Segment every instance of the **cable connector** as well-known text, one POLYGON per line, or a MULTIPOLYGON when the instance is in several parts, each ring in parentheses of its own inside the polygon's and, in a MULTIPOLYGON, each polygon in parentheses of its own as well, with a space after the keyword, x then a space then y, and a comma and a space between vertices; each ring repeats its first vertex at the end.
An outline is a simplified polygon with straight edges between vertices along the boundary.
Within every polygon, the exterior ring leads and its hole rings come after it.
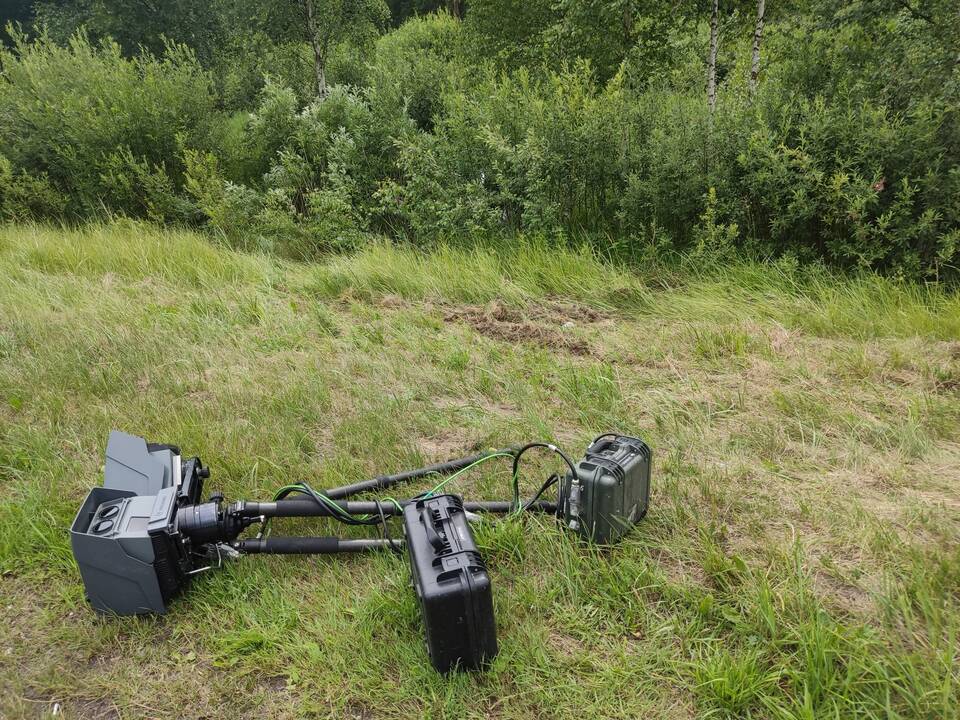
POLYGON ((579 530, 580 524, 579 519, 580 503, 581 487, 579 481, 574 479, 570 487, 570 492, 567 504, 569 521, 568 526, 571 530, 575 531, 579 530))

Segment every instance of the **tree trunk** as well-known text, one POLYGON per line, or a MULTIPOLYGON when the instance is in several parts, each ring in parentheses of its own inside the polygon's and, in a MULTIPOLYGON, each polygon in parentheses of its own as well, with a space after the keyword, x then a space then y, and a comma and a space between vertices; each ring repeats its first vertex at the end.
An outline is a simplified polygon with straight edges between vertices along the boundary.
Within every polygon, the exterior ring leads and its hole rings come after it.
POLYGON ((462 0, 448 0, 448 11, 453 17, 459 20, 463 19, 463 5, 462 0))
POLYGON ((710 45, 707 74, 707 95, 709 111, 713 112, 716 104, 716 65, 718 45, 718 26, 719 0, 713 0, 710 24, 710 45))
POLYGON ((321 45, 318 38, 313 6, 313 0, 303 0, 305 13, 306 27, 314 57, 314 68, 317 86, 318 95, 321 99, 327 97, 328 91, 325 76, 325 56, 321 45))
POLYGON ((757 13, 756 24, 753 41, 751 70, 749 87, 750 97, 753 98, 757 90, 758 80, 760 69, 760 52, 765 12, 765 0, 758 0, 757 5, 757 13))

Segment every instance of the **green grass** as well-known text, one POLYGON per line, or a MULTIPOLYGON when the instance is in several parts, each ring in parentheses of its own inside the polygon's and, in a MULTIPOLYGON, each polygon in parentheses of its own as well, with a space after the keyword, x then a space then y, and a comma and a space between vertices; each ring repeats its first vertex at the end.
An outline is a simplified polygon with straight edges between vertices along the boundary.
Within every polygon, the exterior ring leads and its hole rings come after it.
MULTIPOLYGON (((196 234, 120 224, 69 231, 25 225, 0 231, 0 717, 48 717, 57 703, 67 717, 564 717, 946 718, 960 715, 960 500, 960 300, 956 294, 868 276, 844 279, 784 265, 738 265, 695 272, 608 266, 591 255, 534 244, 499 250, 439 249, 427 255, 386 244, 310 266, 219 249, 196 234), (543 517, 483 521, 476 530, 493 574, 501 654, 487 674, 440 677, 429 668, 405 560, 389 555, 315 559, 250 557, 197 581, 164 618, 97 618, 86 605, 65 532, 87 488, 100 482, 105 437, 113 427, 177 444, 202 457, 229 498, 263 498, 288 481, 305 480, 323 487, 527 439, 552 439, 576 456, 595 433, 614 428, 646 437, 656 452, 651 512, 623 544, 609 550, 583 546, 543 517)), ((509 468, 491 461, 454 483, 474 497, 508 497, 509 468)), ((528 493, 555 467, 547 457, 532 461, 521 482, 528 493)), ((342 532, 321 522, 276 522, 274 531, 342 532)))

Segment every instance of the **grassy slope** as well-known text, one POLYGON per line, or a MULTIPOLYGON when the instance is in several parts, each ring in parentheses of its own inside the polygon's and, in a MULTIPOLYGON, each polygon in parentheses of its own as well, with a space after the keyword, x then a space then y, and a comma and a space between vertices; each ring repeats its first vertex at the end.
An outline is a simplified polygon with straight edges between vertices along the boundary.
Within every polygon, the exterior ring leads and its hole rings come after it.
MULTIPOLYGON (((39 715, 59 701, 69 716, 405 717, 682 717, 710 715, 950 717, 958 714, 960 395, 960 299, 873 279, 841 282, 772 268, 743 267, 674 284, 658 274, 643 281, 589 258, 529 248, 510 257, 447 251, 424 257, 385 247, 310 268, 216 250, 196 236, 114 225, 73 234, 21 226, 0 232, 0 716, 39 715), (626 543, 606 552, 583 547, 540 518, 486 524, 478 531, 495 580, 501 655, 486 675, 437 677, 427 663, 405 561, 388 555, 333 559, 251 558, 199 580, 166 618, 100 620, 85 605, 65 531, 86 488, 99 482, 105 436, 115 426, 200 453, 229 497, 262 497, 292 477, 325 486, 520 440, 549 437, 577 455, 595 433, 613 427, 644 436, 656 450, 651 514, 626 543)), ((489 465, 461 485, 475 496, 507 497, 507 472, 489 465)), ((523 482, 530 489, 554 467, 545 458, 532 465, 523 482)))

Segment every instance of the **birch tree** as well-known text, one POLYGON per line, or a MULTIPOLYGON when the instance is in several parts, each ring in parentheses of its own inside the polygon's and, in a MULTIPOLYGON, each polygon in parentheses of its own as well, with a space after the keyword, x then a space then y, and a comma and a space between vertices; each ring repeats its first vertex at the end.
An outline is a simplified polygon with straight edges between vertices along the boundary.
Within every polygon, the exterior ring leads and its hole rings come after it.
POLYGON ((340 43, 346 41, 362 44, 372 41, 389 20, 389 9, 383 0, 299 0, 302 8, 306 38, 312 49, 314 71, 318 97, 325 98, 329 93, 326 76, 328 63, 331 52, 340 43))
POLYGON ((750 73, 749 87, 750 97, 754 97, 756 92, 760 70, 760 66, 761 58, 760 53, 765 13, 765 0, 757 0, 757 9, 756 22, 753 39, 751 68, 750 73))
POLYGON ((707 97, 709 110, 713 113, 716 103, 716 70, 719 34, 719 0, 712 0, 712 7, 710 23, 710 43, 707 70, 707 97))

